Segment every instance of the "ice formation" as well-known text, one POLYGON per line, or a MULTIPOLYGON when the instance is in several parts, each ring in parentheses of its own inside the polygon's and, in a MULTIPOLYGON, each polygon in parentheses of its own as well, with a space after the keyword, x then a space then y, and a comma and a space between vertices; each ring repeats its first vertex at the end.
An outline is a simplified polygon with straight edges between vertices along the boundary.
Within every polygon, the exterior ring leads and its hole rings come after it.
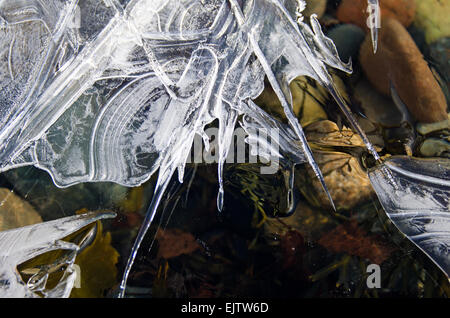
POLYGON ((372 42, 374 53, 374 55, 377 51, 378 43, 378 30, 381 26, 381 13, 379 4, 379 0, 368 0, 368 6, 367 10, 369 14, 369 16, 368 21, 367 19, 369 30, 370 28, 372 42))
POLYGON ((385 160, 383 164, 372 169, 369 173, 370 180, 387 215, 398 228, 405 235, 424 252, 450 277, 450 161, 443 159, 421 159, 409 157, 397 156, 385 160))
MULTIPOLYGON (((307 75, 326 87, 376 160, 380 158, 335 88, 327 66, 351 73, 351 64, 340 61, 333 42, 323 34, 316 16, 311 16, 310 25, 304 23, 301 14, 306 2, 299 0, 296 13, 292 17, 280 0, 49 0, 0 1, 0 172, 30 164, 49 172, 57 186, 64 187, 83 182, 110 181, 129 186, 139 186, 158 170, 158 178, 153 199, 132 250, 121 285, 121 297, 124 293, 127 278, 139 247, 150 225, 171 178, 177 170, 180 183, 195 135, 205 136, 204 127, 217 119, 219 125, 218 152, 219 193, 217 200, 218 210, 222 209, 224 196, 222 176, 223 166, 235 126, 238 122, 245 128, 278 128, 280 133, 278 159, 292 165, 302 162, 309 162, 331 200, 321 173, 312 155, 301 126, 293 112, 289 84, 296 76, 307 75), (265 76, 280 100, 289 125, 277 122, 252 102, 264 89, 265 76)), ((370 26, 376 51, 376 24, 370 26)), ((368 0, 370 7, 378 8, 378 0, 368 0)))
MULTIPOLYGON (((37 0, 19 0, 0 3, 2 64, 0 134, 0 171, 31 164, 48 171, 59 187, 87 181, 111 181, 130 186, 142 184, 159 168, 158 180, 153 201, 132 253, 125 277, 171 177, 177 169, 182 182, 184 168, 195 134, 203 135, 204 126, 217 119, 219 123, 219 184, 218 209, 223 206, 222 168, 237 119, 251 107, 251 100, 262 92, 266 75, 280 100, 289 122, 285 131, 291 131, 301 145, 303 158, 310 163, 326 190, 321 173, 314 161, 302 129, 292 111, 289 84, 297 75, 308 75, 327 87, 377 160, 378 155, 352 116, 348 107, 338 93, 326 69, 327 65, 351 73, 351 66, 340 61, 333 43, 323 35, 317 17, 311 16, 311 27, 299 19, 294 20, 279 0, 181 0, 163 1, 146 0, 70 1, 54 0, 45 3, 37 0)), ((264 128, 271 124, 264 120, 258 124, 264 128)))
POLYGON ((0 232, 0 298, 28 298, 41 297, 39 293, 47 297, 68 297, 72 289, 78 274, 74 268, 74 263, 76 255, 87 241, 81 240, 80 245, 62 240, 69 235, 94 222, 101 219, 114 217, 115 213, 105 212, 101 213, 93 212, 84 214, 68 217, 11 230, 0 232), (18 272, 17 266, 39 255, 56 250, 63 250, 67 251, 63 256, 56 260, 55 263, 36 268, 36 272, 25 283, 18 272), (45 287, 52 267, 60 270, 65 267, 64 273, 58 283, 50 291, 45 287))

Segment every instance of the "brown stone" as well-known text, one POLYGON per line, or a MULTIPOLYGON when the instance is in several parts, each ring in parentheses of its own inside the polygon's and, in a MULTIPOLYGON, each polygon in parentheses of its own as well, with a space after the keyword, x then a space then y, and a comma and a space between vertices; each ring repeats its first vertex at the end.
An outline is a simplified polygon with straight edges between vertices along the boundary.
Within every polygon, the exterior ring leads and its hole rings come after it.
MULTIPOLYGON (((314 158, 323 174, 326 185, 337 209, 349 210, 366 201, 374 194, 372 186, 366 172, 362 168, 357 157, 348 153, 357 153, 366 149, 360 136, 345 126, 340 130, 336 123, 327 120, 314 123, 305 128, 305 132, 308 141, 313 150, 314 158), (340 149, 346 149, 348 152, 341 152, 340 149), (340 150, 333 150, 334 147, 340 150)), ((310 204, 319 207, 326 207, 331 209, 331 205, 327 196, 323 189, 319 180, 311 169, 307 169, 307 173, 303 174, 302 173, 296 174, 295 183, 298 188, 310 204)), ((377 151, 381 150, 377 147, 377 151)))
MULTIPOLYGON (((337 209, 350 209, 368 200, 373 194, 372 187, 366 173, 361 167, 357 158, 345 153, 326 151, 314 151, 314 157, 324 176, 325 182, 337 209)), ((315 200, 320 201, 320 206, 331 208, 331 205, 317 177, 308 169, 315 193, 310 194, 315 196, 315 200)))
POLYGON ((431 71, 414 41, 401 23, 391 18, 383 18, 381 23, 379 50, 374 55, 370 35, 367 35, 360 49, 360 62, 366 76, 373 86, 381 93, 387 96, 391 96, 390 83, 392 83, 396 90, 398 95, 414 117, 420 122, 428 123, 441 121, 447 118, 447 107, 445 97, 438 83, 435 79, 431 71))
MULTIPOLYGON (((414 0, 380 0, 381 17, 386 17, 395 18, 406 27, 407 27, 413 22, 415 14, 416 4, 414 0)), ((348 23, 352 23, 357 25, 364 29, 368 30, 367 23, 368 14, 367 11, 367 0, 343 0, 339 6, 336 15, 341 22, 348 23)))

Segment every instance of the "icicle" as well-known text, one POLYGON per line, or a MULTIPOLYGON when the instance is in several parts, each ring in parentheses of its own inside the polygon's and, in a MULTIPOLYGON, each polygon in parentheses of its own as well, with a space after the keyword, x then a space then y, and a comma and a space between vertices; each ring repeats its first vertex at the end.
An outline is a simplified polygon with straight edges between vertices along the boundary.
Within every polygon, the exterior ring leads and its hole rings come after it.
POLYGON ((134 243, 127 262, 122 279, 119 290, 118 298, 123 298, 125 295, 127 281, 138 252, 140 246, 153 221, 162 198, 169 183, 174 171, 174 167, 169 167, 168 171, 161 171, 157 183, 152 200, 147 210, 145 218, 141 226, 134 243))
MULTIPOLYGON (((287 186, 288 191, 287 196, 287 211, 292 211, 292 210, 294 206, 294 184, 295 170, 295 166, 293 163, 290 168, 291 169, 286 170, 285 177, 285 182, 287 186)), ((333 204, 332 200, 330 202, 333 204)))
POLYGON ((368 26, 370 30, 374 53, 374 55, 377 51, 378 43, 378 30, 380 27, 380 22, 381 24, 380 18, 381 12, 379 4, 379 0, 368 0, 368 5, 367 12, 369 13, 369 17, 367 20, 368 26))
POLYGON ((350 109, 338 91, 332 83, 325 85, 330 93, 338 104, 342 111, 349 121, 352 126, 361 137, 364 143, 369 151, 373 156, 376 161, 380 161, 380 157, 372 144, 368 139, 365 133, 360 126, 352 114, 350 109))
POLYGON ((218 172, 219 190, 217 198, 217 206, 219 211, 221 212, 223 208, 224 197, 223 180, 223 166, 227 157, 230 145, 232 141, 233 134, 237 119, 238 115, 236 111, 231 109, 229 106, 224 108, 224 113, 219 120, 219 131, 218 140, 219 138, 218 149, 219 153, 218 160, 218 172))
MULTIPOLYGON (((249 37, 254 52, 262 66, 270 83, 280 102, 287 117, 289 122, 300 141, 307 159, 329 199, 334 210, 335 208, 332 198, 327 188, 322 174, 313 157, 312 152, 308 144, 302 128, 293 112, 292 107, 287 101, 284 93, 264 54, 252 34, 250 32, 249 37)), ((235 0, 229 0, 232 4, 233 9, 240 24, 245 20, 243 14, 235 0)))

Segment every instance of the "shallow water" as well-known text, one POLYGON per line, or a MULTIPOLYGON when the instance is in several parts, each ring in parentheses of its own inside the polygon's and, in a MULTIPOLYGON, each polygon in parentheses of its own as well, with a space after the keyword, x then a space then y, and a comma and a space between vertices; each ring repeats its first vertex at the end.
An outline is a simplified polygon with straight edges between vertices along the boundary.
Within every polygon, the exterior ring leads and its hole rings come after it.
MULTIPOLYGON (((293 112, 302 125, 336 207, 334 212, 313 170, 306 164, 282 166, 276 174, 261 174, 261 163, 225 163, 223 174, 224 199, 222 212, 217 212, 217 195, 218 191, 217 164, 187 164, 183 183, 179 184, 177 176, 173 176, 149 232, 145 237, 129 276, 126 297, 213 297, 236 296, 299 297, 448 297, 450 292, 448 277, 399 231, 386 216, 367 177, 367 170, 376 164, 360 137, 349 129, 351 125, 338 110, 338 106, 332 97, 313 79, 297 78, 290 86, 293 97, 293 112), (380 288, 370 288, 368 266, 372 264, 380 265, 381 275, 380 288)), ((82 284, 72 292, 72 296, 113 297, 118 295, 121 278, 136 235, 152 198, 156 185, 156 175, 139 187, 129 188, 111 183, 83 183, 63 189, 56 187, 46 172, 32 167, 22 167, 0 174, 0 186, 10 190, 21 199, 28 202, 44 222, 74 214, 81 210, 111 210, 119 214, 115 219, 102 221, 103 233, 110 232, 111 241, 95 247, 91 253, 104 254, 104 267, 80 260, 81 276, 104 272, 104 279, 99 282, 82 284), (111 250, 116 250, 120 257, 116 260, 111 250)), ((353 64, 353 75, 332 72, 340 93, 349 103, 361 126, 381 156, 398 155, 448 158, 448 123, 426 132, 418 117, 414 119, 395 90, 390 97, 380 95, 368 79, 359 59, 357 47, 353 64)), ((449 76, 432 50, 436 44, 420 40, 426 36, 421 26, 411 25, 408 30, 430 66, 440 88, 448 100, 449 76)), ((275 93, 266 82, 266 89, 254 102, 283 123, 288 122, 275 93)), ((326 34, 342 23, 335 17, 338 2, 328 1, 326 12, 319 19, 326 34)), ((339 42, 346 33, 339 31, 335 41, 340 53, 339 42)))

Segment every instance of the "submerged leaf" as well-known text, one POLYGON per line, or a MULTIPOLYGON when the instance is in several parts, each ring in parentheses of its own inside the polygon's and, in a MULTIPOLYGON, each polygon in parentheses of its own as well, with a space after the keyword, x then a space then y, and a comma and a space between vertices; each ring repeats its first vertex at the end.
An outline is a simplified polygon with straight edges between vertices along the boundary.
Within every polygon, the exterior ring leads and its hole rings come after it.
POLYGON ((395 249, 394 247, 381 240, 381 238, 373 235, 368 235, 363 229, 359 228, 356 221, 350 221, 352 222, 338 226, 333 230, 321 237, 318 243, 334 253, 346 253, 350 255, 356 255, 362 258, 366 258, 376 264, 380 264, 386 260, 395 249))
POLYGON ((0 231, 3 231, 37 223, 41 223, 42 219, 38 212, 26 201, 21 199, 18 195, 8 189, 4 188, 0 188, 0 231))
MULTIPOLYGON (((101 219, 114 217, 115 213, 101 212, 91 212, 80 215, 72 216, 52 221, 31 225, 16 229, 0 232, 0 276, 2 280, 0 286, 0 297, 22 297, 33 298, 42 296, 49 297, 65 297, 69 296, 78 274, 73 264, 77 253, 81 248, 78 244, 62 240, 88 225, 101 219), (62 273, 58 276, 54 285, 46 287, 50 274, 54 272, 62 273), (30 275, 26 283, 16 267, 21 268, 25 271, 35 265, 39 265, 22 274, 30 275), (38 259, 42 254, 43 258, 38 259)), ((84 237, 79 244, 83 246, 84 237)))
POLYGON ((116 284, 117 278, 117 270, 116 265, 118 261, 119 254, 115 248, 111 244, 111 232, 103 233, 103 227, 101 222, 97 222, 97 232, 94 241, 79 254, 74 263, 79 266, 79 284, 78 288, 73 288, 70 297, 75 298, 96 298, 105 296, 105 292, 116 284))
POLYGON ((156 236, 159 244, 158 253, 158 258, 161 257, 165 259, 169 259, 184 254, 189 254, 195 251, 201 247, 194 237, 191 233, 184 232, 178 229, 158 229, 156 236))

